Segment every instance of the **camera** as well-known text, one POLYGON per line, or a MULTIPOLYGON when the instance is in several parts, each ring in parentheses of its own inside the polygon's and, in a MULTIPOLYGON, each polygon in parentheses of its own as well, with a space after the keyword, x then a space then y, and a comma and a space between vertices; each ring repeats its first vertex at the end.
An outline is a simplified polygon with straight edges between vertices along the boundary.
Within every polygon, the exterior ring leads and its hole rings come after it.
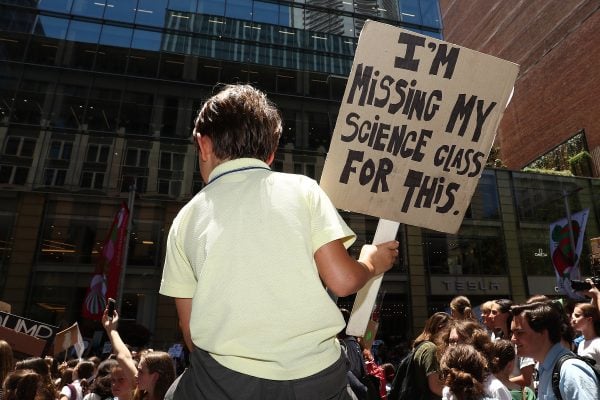
MULTIPOLYGON (((571 286, 574 291, 583 291, 591 289, 591 284, 585 281, 576 280, 572 280, 571 282, 571 286)), ((595 286, 600 288, 600 277, 596 276, 597 277, 592 277, 591 279, 595 286)))

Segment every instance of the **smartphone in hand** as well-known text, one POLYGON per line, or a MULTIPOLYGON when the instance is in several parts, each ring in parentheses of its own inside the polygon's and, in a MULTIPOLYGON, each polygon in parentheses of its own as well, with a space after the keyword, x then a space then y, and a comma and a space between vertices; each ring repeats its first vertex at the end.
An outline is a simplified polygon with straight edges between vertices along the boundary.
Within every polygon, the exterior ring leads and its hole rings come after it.
POLYGON ((107 311, 108 317, 111 321, 114 316, 115 308, 116 301, 114 299, 110 298, 108 300, 108 309, 107 311))

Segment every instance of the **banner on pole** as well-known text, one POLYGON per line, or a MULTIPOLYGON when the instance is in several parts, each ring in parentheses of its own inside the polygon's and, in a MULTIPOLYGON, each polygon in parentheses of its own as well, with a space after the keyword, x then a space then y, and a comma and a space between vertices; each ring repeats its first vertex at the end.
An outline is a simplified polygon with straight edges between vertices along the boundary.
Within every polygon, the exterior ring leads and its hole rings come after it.
POLYGON ((484 167, 500 121, 510 97, 518 72, 518 65, 462 47, 396 27, 367 20, 362 30, 326 160, 320 184, 338 208, 449 233, 457 233, 484 167))
POLYGON ((557 281, 557 287, 560 293, 565 294, 574 299, 583 299, 571 287, 571 280, 580 280, 581 276, 579 266, 579 262, 583 246, 585 230, 589 213, 589 208, 571 215, 571 222, 564 218, 554 222, 549 225, 550 237, 550 253, 557 281), (574 249, 571 244, 571 233, 575 247, 574 249))
POLYGON ((85 319, 100 320, 106 306, 107 298, 116 298, 122 266, 122 260, 129 216, 129 209, 124 201, 119 210, 115 216, 110 230, 105 240, 97 262, 95 271, 85 297, 82 307, 82 313, 85 319))

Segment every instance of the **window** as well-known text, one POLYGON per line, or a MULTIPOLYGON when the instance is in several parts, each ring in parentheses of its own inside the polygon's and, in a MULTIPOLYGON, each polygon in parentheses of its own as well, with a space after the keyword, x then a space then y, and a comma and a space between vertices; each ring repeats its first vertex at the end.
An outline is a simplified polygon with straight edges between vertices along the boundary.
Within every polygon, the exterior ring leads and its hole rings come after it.
POLYGON ((174 197, 179 197, 181 190, 181 181, 176 180, 158 179, 158 193, 168 195, 174 197))
POLYGON ((179 171, 183 170, 184 155, 182 154, 167 152, 161 152, 160 165, 160 169, 179 171))
POLYGON ((108 161, 108 157, 110 150, 110 146, 106 145, 90 144, 87 151, 86 160, 87 162, 100 163, 105 163, 108 161))
POLYGON ((100 190, 103 188, 104 174, 103 172, 82 171, 80 186, 81 188, 96 189, 100 190))
POLYGON ((423 254, 430 274, 471 275, 501 275, 506 273, 506 253, 501 231, 498 227, 466 226, 462 225, 460 234, 452 235, 446 235, 427 230, 423 230, 423 254))
POLYGON ((126 154, 125 165, 130 166, 147 167, 148 165, 149 151, 147 150, 132 148, 128 148, 126 154))
POLYGON ((24 157, 32 157, 33 155, 36 143, 36 140, 29 138, 14 136, 9 136, 7 139, 4 150, 4 154, 9 155, 14 155, 24 157))
POLYGON ((0 184, 6 184, 25 185, 29 171, 29 167, 18 167, 10 165, 0 165, 0 184))
POLYGON ((129 192, 131 186, 135 186, 136 192, 141 193, 145 193, 147 186, 147 176, 141 176, 123 175, 121 185, 121 192, 129 192))
POLYGON ((315 179, 315 165, 313 164, 296 163, 298 162, 294 163, 294 173, 296 174, 300 174, 305 175, 313 179, 315 179))
POLYGON ((49 168, 44 171, 43 185, 48 186, 64 186, 65 183, 66 171, 65 169, 53 169, 49 168))
POLYGON ((73 144, 72 142, 62 141, 53 140, 50 146, 48 158, 54 160, 70 160, 72 151, 73 144))

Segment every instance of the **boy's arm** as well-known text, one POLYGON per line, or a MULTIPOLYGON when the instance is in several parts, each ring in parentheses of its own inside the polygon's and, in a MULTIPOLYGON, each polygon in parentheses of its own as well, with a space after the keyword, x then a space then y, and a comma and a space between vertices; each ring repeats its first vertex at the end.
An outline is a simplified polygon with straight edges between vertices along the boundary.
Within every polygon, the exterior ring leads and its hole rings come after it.
POLYGON ((348 253, 341 240, 335 240, 322 246, 315 252, 314 257, 320 277, 325 284, 336 296, 344 297, 354 293, 364 286, 366 282, 374 276, 384 273, 392 267, 395 259, 398 255, 399 242, 391 241, 376 245, 363 245, 358 261, 353 259, 348 253))
POLYGON ((192 352, 194 349, 194 345, 191 338, 190 325, 191 314, 192 306, 192 298, 175 298, 175 303, 179 319, 179 326, 182 332, 185 344, 189 351, 192 352))

